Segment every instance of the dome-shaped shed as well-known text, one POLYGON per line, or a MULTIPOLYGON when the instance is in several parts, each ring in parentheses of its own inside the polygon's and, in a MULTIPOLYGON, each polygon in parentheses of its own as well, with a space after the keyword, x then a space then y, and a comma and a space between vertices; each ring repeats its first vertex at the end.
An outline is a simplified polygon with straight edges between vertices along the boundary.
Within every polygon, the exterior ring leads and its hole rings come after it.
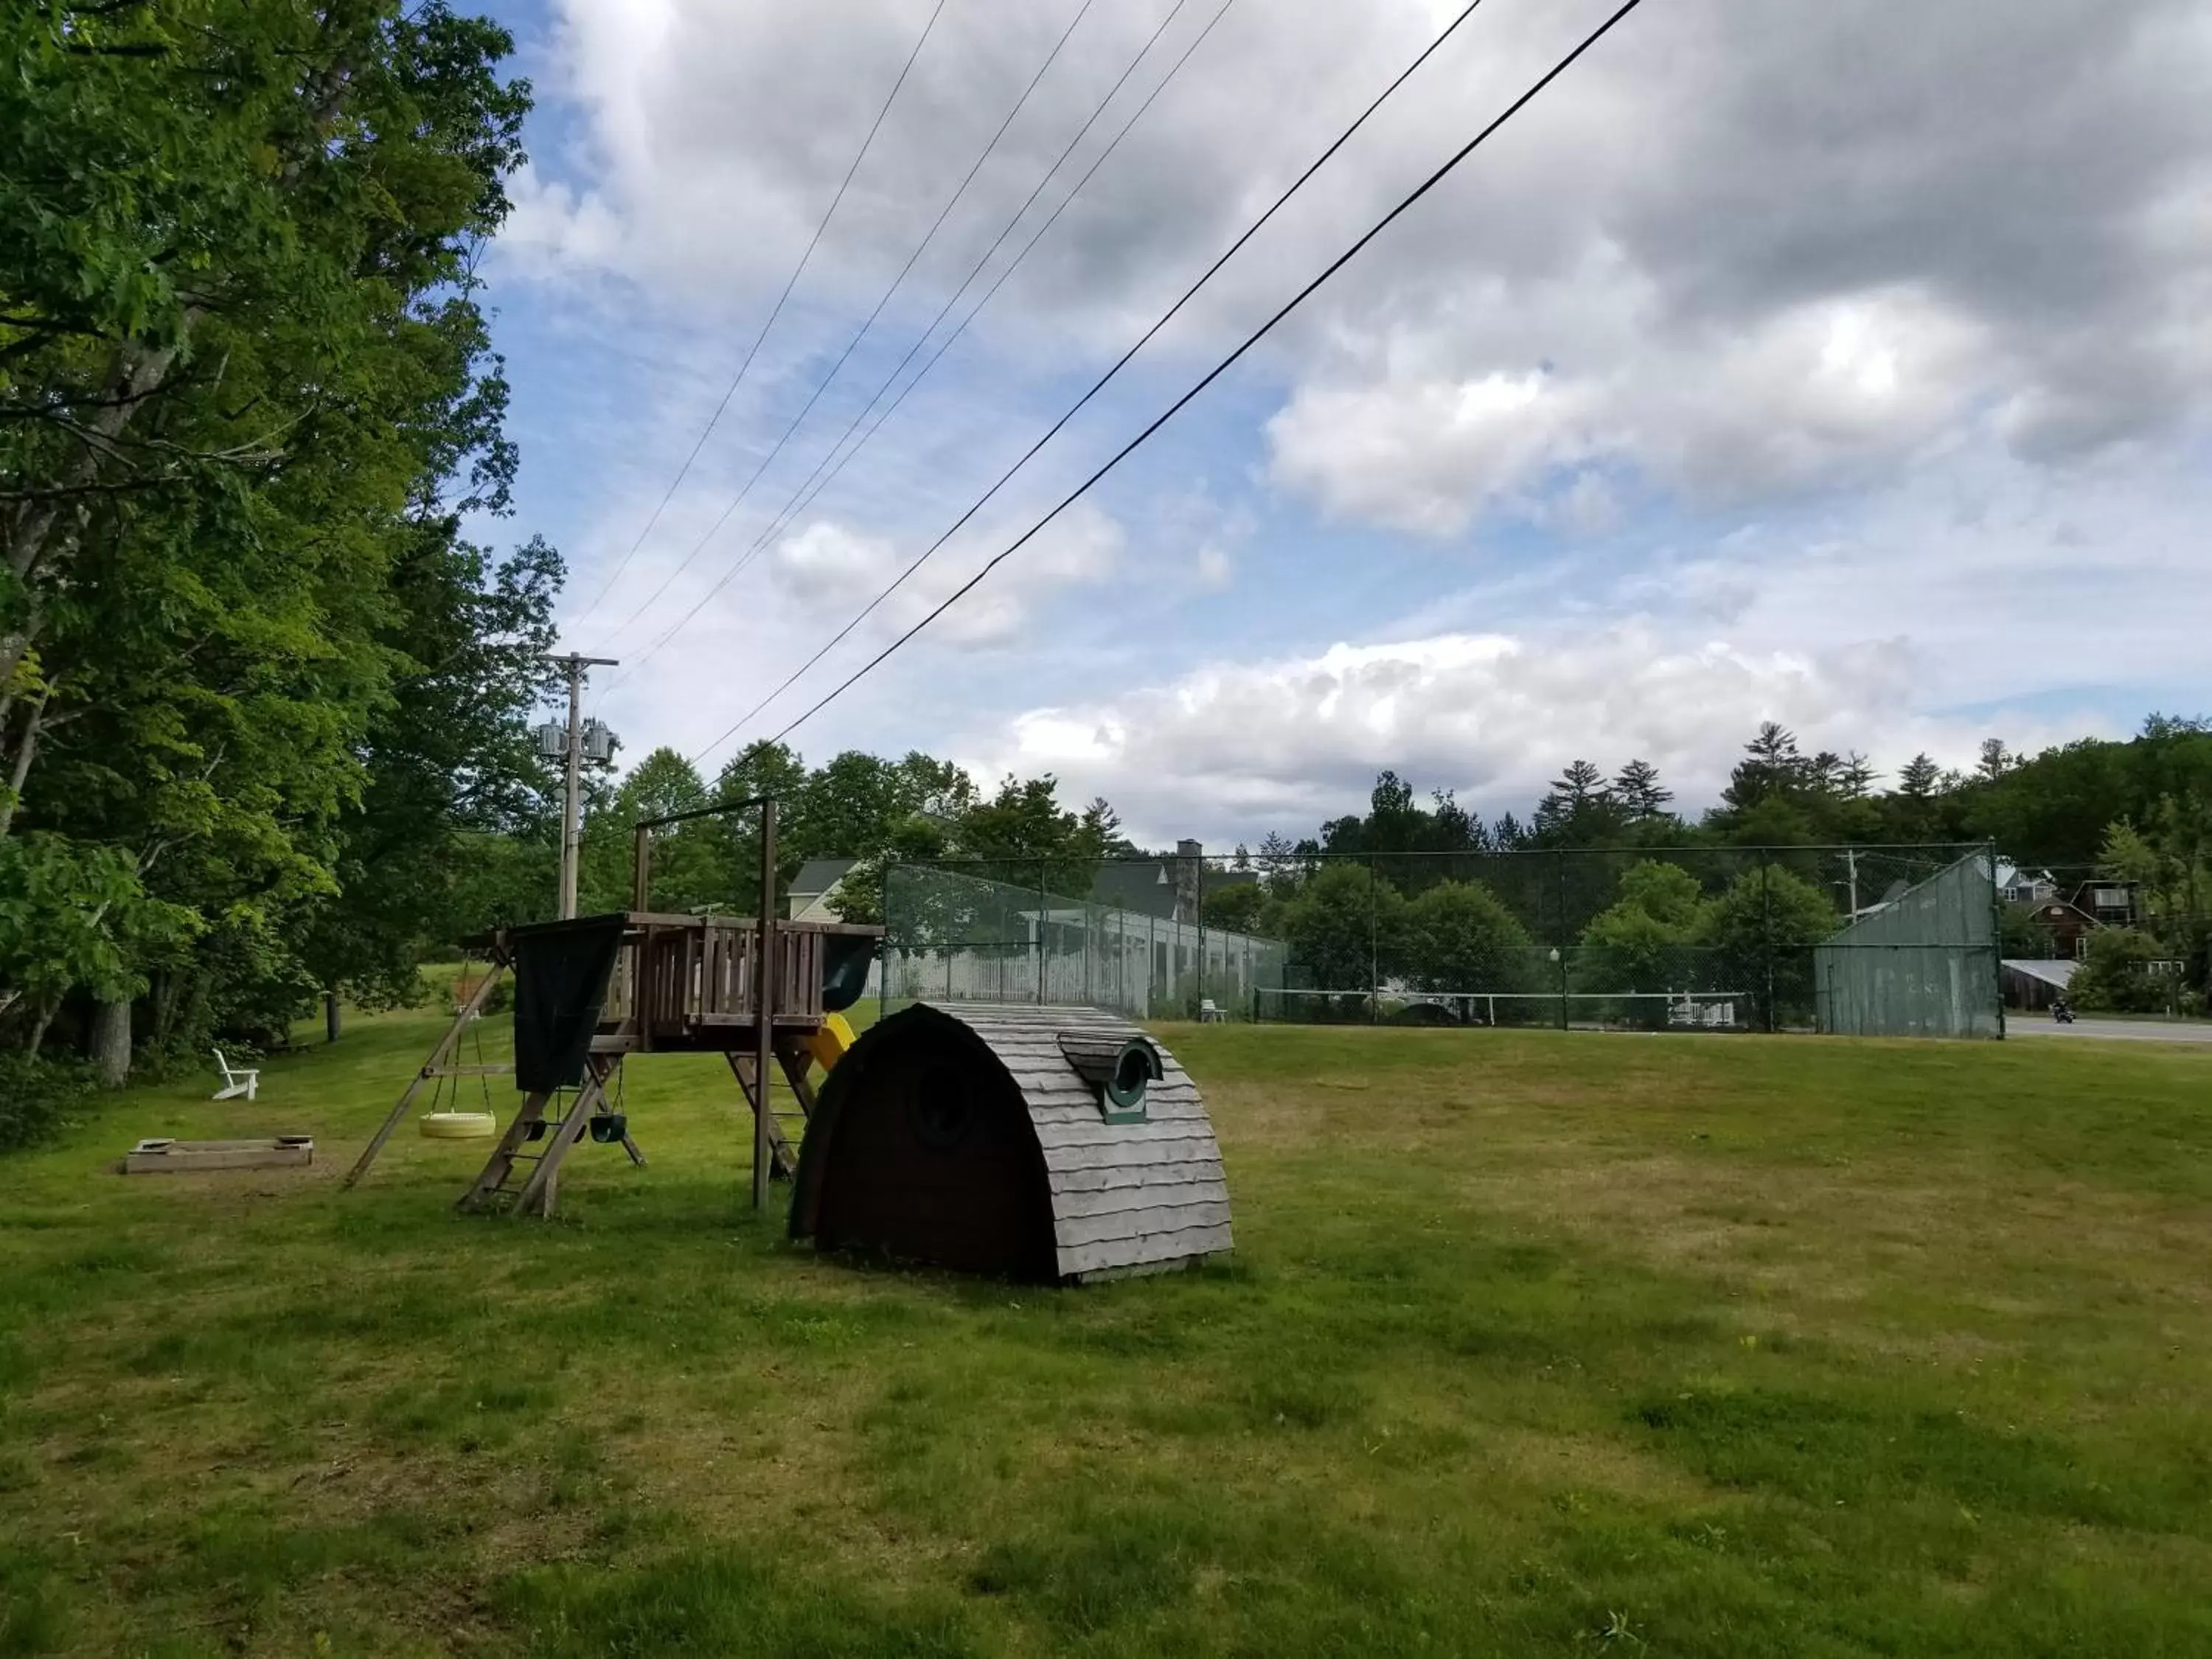
POLYGON ((1231 1248, 1228 1200, 1218 1144, 1196 1086, 1168 1052, 1132 1023, 1097 1010, 992 1005, 917 1004, 884 1018, 861 1036, 828 1078, 807 1126, 791 1214, 790 1232, 828 1248, 858 1248, 970 1271, 1065 1281, 1170 1269, 1231 1248))

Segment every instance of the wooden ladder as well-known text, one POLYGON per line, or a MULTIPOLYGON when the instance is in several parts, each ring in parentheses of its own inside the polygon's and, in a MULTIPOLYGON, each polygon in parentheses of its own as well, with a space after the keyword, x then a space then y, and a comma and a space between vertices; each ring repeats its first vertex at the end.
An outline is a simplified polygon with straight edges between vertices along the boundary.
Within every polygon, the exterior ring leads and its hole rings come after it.
MULTIPOLYGON (((493 1151, 481 1173, 459 1202, 459 1208, 471 1212, 507 1207, 512 1214, 550 1217, 556 1205, 559 1170, 568 1152, 586 1134, 591 1119, 606 1109, 608 1084, 621 1066, 619 1056, 589 1055, 585 1077, 560 1117, 549 1119, 544 1113, 556 1097, 550 1091, 529 1093, 493 1151)), ((646 1159, 627 1132, 621 1141, 634 1164, 642 1166, 646 1159)))
POLYGON ((816 1095, 806 1073, 811 1058, 803 1046, 780 1040, 775 1046, 776 1057, 799 1109, 794 1114, 779 1114, 774 1110, 772 1090, 764 1103, 754 1087, 755 1056, 750 1052, 727 1052, 725 1056, 745 1100, 756 1115, 766 1109, 773 1179, 789 1179, 796 1176, 799 1158, 787 1124, 802 1134, 814 1107, 816 1095))

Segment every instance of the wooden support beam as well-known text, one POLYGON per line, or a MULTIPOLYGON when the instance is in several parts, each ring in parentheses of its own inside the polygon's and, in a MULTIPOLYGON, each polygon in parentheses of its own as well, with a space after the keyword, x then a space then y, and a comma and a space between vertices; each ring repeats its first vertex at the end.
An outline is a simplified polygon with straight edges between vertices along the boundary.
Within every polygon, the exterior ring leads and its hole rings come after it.
MULTIPOLYGON (((765 1209, 771 1172, 772 1141, 781 1142, 769 1107, 769 1065, 775 1048, 775 987, 777 975, 775 895, 776 802, 766 798, 760 805, 760 882, 757 922, 758 969, 754 992, 756 1018, 755 1075, 758 1082, 751 1176, 751 1202, 756 1212, 765 1209)), ((786 1146, 776 1161, 796 1166, 786 1146)))
POLYGON ((755 1090, 756 1057, 749 1052, 731 1052, 725 1055, 747 1103, 755 1114, 756 1146, 766 1141, 768 1166, 773 1173, 789 1177, 796 1173, 797 1156, 775 1118, 768 1090, 755 1090))
POLYGON ((804 1116, 811 1121, 816 1104, 815 1091, 808 1074, 812 1057, 806 1048, 787 1042, 778 1044, 777 1054, 781 1067, 804 1116))
POLYGON ((542 1121, 544 1108, 552 1097, 549 1091, 536 1091, 527 1095, 474 1182, 458 1202, 458 1207, 466 1211, 481 1208, 487 1199, 503 1184, 526 1137, 529 1125, 542 1121))
POLYGON ((350 1188, 364 1176, 414 1103, 425 1082, 435 1078, 451 1058, 469 1021, 477 1016, 507 963, 503 955, 495 953, 489 962, 486 973, 457 1011, 453 1021, 342 1182, 342 1188, 350 1188))
POLYGON ((587 1060, 586 1076, 557 1128, 550 1135, 537 1164, 516 1197, 514 1213, 551 1217, 556 1206, 558 1172, 569 1151, 586 1134, 591 1116, 605 1106, 605 1082, 613 1068, 597 1058, 587 1060))

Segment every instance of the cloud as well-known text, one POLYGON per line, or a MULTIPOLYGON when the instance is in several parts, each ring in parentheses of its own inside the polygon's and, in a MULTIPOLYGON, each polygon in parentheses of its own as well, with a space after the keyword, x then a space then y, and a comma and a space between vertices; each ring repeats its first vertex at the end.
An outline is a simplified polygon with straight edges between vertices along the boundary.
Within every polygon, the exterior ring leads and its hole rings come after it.
POLYGON ((1593 503, 1589 462, 1632 468, 1693 501, 1723 504, 1868 480, 1938 440, 1973 392, 1975 330, 1917 294, 1865 294, 1778 312, 1750 328, 1713 332, 1646 350, 1597 373, 1478 366, 1452 374, 1455 344, 1446 330, 1413 347, 1394 341, 1380 373, 1338 384, 1304 385, 1267 426, 1275 480, 1315 498, 1330 512, 1412 531, 1455 535, 1487 503, 1542 520, 1548 474, 1580 499, 1556 504, 1574 523, 1587 523, 1593 503))
MULTIPOLYGON (((1825 9, 1781 0, 1681 0, 1632 18, 1333 284, 1270 360, 1290 393, 1270 428, 1273 478, 1338 514, 1441 534, 1594 453, 1718 501, 1831 488, 1980 419, 2027 458, 2052 463, 2167 428, 2202 404, 2212 218, 2202 208, 2212 134, 2212 21, 2187 0, 1926 9, 1899 0, 1825 9)), ((520 185, 507 245, 541 276, 612 274, 646 290, 751 316, 790 270, 928 11, 920 0, 832 0, 795 10, 717 0, 561 0, 556 82, 586 118, 586 138, 520 185)), ((1047 240, 983 326, 1023 354, 1118 348, 1441 22, 1437 5, 1291 0, 1224 21, 1047 240)), ((1603 12, 1593 0, 1558 7, 1486 7, 1223 278, 1158 351, 1196 353, 1276 301, 1603 12)), ((810 270, 800 306, 866 301, 914 247, 1074 12, 1073 5, 945 12, 810 270)), ((911 279, 908 310, 935 305, 1033 186, 1168 9, 1158 1, 1088 14, 911 279)), ((1061 197, 1209 14, 1188 7, 1029 216, 1019 242, 1061 197)))
MULTIPOLYGON (((1361 801, 1378 769, 1392 766, 1422 789, 1447 787, 1487 812, 1526 808, 1571 757, 1589 757, 1611 771, 1632 757, 1652 760, 1686 805, 1714 800, 1749 734, 1770 718, 1795 730, 1807 749, 1851 750, 1877 732, 1876 765, 1893 769, 1923 748, 1949 763, 1970 764, 1983 728, 1972 720, 1929 719, 1912 709, 1917 667, 1910 645, 1893 640, 1823 653, 1747 650, 1722 641, 1677 646, 1642 624, 1583 637, 1452 633, 1365 646, 1338 644, 1314 656, 1208 666, 1165 684, 1099 702, 1030 711, 977 750, 986 773, 1053 771, 1079 797, 1102 792, 1155 839, 1198 827, 1218 838, 1279 829, 1299 833, 1361 801)), ((2015 744, 2033 748, 2057 727, 2016 728, 2015 744)))
MULTIPOLYGON (((930 642, 969 648, 1003 646, 1018 641, 1038 603, 1058 589, 1104 581, 1114 571, 1126 540, 1121 526, 1088 501, 1079 502, 930 626, 930 642)), ((811 620, 838 623, 888 586, 920 550, 903 549, 891 538, 865 533, 825 519, 780 539, 769 556, 774 576, 811 620)), ((927 616, 974 574, 981 560, 942 550, 894 591, 878 612, 878 632, 902 631, 927 616)))
MULTIPOLYGON (((990 764, 1059 763, 1165 831, 1212 800, 1292 825, 1355 803, 1380 764, 1526 799, 1565 758, 1649 752, 1688 799, 1715 783, 1758 708, 1844 746, 1963 744, 1979 736, 1927 710, 2016 702, 2068 713, 2075 687, 2164 702, 2203 684, 2202 543, 2212 318, 2212 15, 2194 0, 2021 0, 2010 6, 1675 0, 1640 10, 1372 246, 1108 484, 1105 508, 1019 555, 809 733, 878 748, 966 739, 990 764), (1234 603, 1174 603, 1235 580, 1234 603)), ((929 13, 932 0, 553 0, 559 21, 539 82, 561 111, 495 255, 503 297, 561 312, 574 333, 652 344, 678 365, 641 380, 621 446, 596 408, 567 453, 611 456, 599 509, 561 539, 585 564, 620 556, 767 316, 929 13)), ((1456 9, 1437 0, 1249 0, 1231 13, 883 435, 642 678, 678 728, 741 677, 773 684, 933 535, 1237 234, 1456 9)), ((926 232, 1081 1, 946 9, 740 396, 629 574, 656 582, 734 493, 926 232)), ((1078 477, 1335 254, 1609 9, 1609 0, 1492 0, 1045 455, 1054 479, 1078 477)), ((851 365, 714 549, 714 569, 747 547, 1060 153, 1174 0, 1094 6, 851 365)), ((977 522, 862 630, 876 643, 945 597, 1052 495, 1024 474, 1001 518, 977 522)), ((1024 222, 1026 240, 1212 10, 1194 0, 1024 222)), ((704 568, 678 581, 665 613, 703 592, 704 568)))

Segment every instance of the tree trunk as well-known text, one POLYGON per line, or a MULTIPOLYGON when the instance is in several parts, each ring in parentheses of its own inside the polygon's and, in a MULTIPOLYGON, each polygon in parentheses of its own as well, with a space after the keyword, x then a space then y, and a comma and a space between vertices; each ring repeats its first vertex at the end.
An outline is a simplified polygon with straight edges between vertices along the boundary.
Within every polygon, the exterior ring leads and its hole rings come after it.
POLYGON ((342 1031, 342 1018, 340 1001, 337 993, 333 989, 325 992, 325 1008, 327 1042, 334 1043, 339 1040, 342 1031))
POLYGON ((59 997, 50 996, 42 1002, 27 1044, 27 1054, 33 1057, 38 1055, 41 1048, 45 1035, 59 1006, 59 997))
MULTIPOLYGON (((10 764, 9 780, 4 795, 0 795, 0 838, 4 838, 12 826, 12 821, 20 803, 27 773, 34 757, 43 718, 52 688, 51 684, 42 687, 36 701, 31 706, 25 722, 24 730, 10 764)), ((0 724, 0 744, 5 741, 4 724, 0 724)))
POLYGON ((113 1001, 96 1001, 92 1031, 92 1061, 101 1086, 119 1090, 128 1083, 131 1054, 131 1002, 127 997, 113 1001))

